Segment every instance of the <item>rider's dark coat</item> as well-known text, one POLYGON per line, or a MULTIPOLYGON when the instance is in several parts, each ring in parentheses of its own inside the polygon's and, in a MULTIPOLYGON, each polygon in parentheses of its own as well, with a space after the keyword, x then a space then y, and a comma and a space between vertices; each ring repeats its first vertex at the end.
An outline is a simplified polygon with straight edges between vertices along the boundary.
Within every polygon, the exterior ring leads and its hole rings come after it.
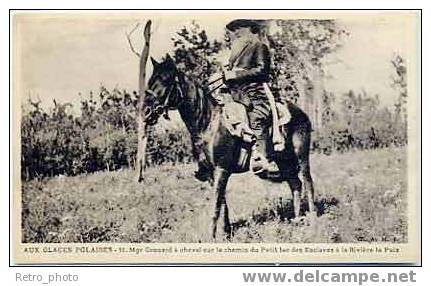
POLYGON ((262 137, 265 131, 270 125, 270 106, 267 96, 263 87, 263 83, 269 81, 270 65, 270 55, 268 46, 262 42, 257 38, 252 37, 233 46, 229 62, 229 69, 235 72, 235 78, 228 80, 227 84, 234 100, 243 104, 247 107, 250 121, 251 127, 255 132, 258 137, 262 137))

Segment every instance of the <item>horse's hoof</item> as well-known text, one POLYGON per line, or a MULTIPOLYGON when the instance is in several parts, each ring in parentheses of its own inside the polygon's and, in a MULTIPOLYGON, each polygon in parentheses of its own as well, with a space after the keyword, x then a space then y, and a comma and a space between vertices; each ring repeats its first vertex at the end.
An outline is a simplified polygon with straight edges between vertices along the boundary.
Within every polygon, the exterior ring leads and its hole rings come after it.
POLYGON ((317 214, 316 211, 310 211, 306 213, 306 217, 308 218, 312 221, 313 221, 317 218, 317 214))
POLYGON ((233 233, 231 229, 227 229, 226 231, 225 229, 225 239, 229 242, 231 242, 233 237, 233 233))
POLYGON ((196 179, 202 182, 211 182, 212 177, 212 173, 211 170, 203 166, 199 166, 197 171, 195 171, 194 176, 196 179))
POLYGON ((202 182, 206 182, 209 181, 210 177, 209 175, 201 172, 195 172, 194 177, 198 180, 202 182))
POLYGON ((293 218, 289 221, 294 225, 297 226, 303 223, 304 219, 303 217, 297 216, 293 218))

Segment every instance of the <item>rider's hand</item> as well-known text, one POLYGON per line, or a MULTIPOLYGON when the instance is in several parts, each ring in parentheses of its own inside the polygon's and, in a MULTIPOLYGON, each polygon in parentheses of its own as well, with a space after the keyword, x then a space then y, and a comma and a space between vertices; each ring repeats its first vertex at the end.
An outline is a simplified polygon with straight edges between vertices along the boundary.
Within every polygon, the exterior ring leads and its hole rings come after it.
POLYGON ((236 72, 234 71, 225 71, 224 73, 224 77, 226 81, 228 81, 236 78, 236 72))
POLYGON ((209 77, 208 82, 216 81, 217 80, 221 78, 223 78, 223 73, 221 72, 217 72, 213 74, 209 77))

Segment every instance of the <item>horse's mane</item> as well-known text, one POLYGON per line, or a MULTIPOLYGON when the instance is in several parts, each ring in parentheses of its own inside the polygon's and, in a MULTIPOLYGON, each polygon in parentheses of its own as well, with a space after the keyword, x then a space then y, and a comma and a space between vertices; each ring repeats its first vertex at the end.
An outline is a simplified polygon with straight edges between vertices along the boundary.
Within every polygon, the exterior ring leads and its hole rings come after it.
POLYGON ((176 108, 178 109, 189 130, 193 135, 205 130, 211 121, 212 116, 217 107, 215 99, 210 95, 210 91, 207 85, 206 85, 194 77, 189 75, 178 69, 172 58, 166 57, 161 63, 157 63, 157 74, 160 75, 164 73, 175 75, 175 80, 180 90, 175 95, 176 108))
POLYGON ((190 123, 192 127, 198 129, 194 131, 201 131, 208 127, 211 120, 212 115, 216 107, 215 101, 209 93, 209 88, 197 80, 180 72, 178 72, 182 80, 180 80, 180 85, 182 81, 185 85, 182 87, 184 94, 184 99, 187 104, 183 104, 179 107, 180 113, 183 108, 182 116, 183 116, 185 120, 190 116, 190 120, 195 121, 190 123))

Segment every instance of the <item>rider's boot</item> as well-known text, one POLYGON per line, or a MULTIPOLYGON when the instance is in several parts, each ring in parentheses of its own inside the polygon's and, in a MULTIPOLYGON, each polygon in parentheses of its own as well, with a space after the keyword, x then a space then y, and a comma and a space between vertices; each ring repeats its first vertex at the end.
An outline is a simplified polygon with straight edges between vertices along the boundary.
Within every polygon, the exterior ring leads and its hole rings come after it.
POLYGON ((275 164, 273 164, 269 161, 265 155, 266 154, 265 145, 265 141, 261 139, 259 141, 258 139, 252 149, 251 162, 251 169, 254 174, 259 175, 266 173, 270 173, 279 171, 275 164))

